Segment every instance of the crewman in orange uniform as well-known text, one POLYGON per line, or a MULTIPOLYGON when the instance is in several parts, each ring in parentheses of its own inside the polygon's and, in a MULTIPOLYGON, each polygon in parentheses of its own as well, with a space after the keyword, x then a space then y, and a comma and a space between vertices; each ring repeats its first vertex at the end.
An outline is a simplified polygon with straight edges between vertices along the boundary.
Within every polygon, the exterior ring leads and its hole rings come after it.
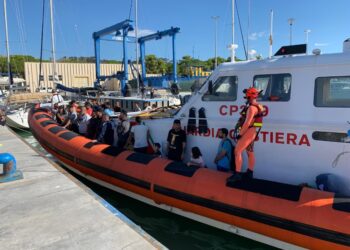
POLYGON ((247 104, 245 108, 241 111, 241 117, 239 121, 239 133, 236 138, 237 142, 235 149, 235 159, 236 173, 234 177, 235 180, 240 180, 242 177, 242 154, 245 149, 248 156, 248 169, 244 177, 252 178, 254 169, 255 162, 255 158, 253 149, 254 143, 260 130, 262 126, 262 120, 265 115, 265 110, 263 106, 257 103, 257 98, 260 93, 256 88, 252 87, 244 90, 245 96, 247 100, 247 104))

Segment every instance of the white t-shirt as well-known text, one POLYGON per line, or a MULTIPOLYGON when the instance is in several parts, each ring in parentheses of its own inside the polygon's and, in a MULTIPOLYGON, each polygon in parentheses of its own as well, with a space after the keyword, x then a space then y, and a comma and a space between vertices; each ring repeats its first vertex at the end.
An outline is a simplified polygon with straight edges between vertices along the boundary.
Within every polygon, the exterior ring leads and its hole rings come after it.
POLYGON ((134 135, 134 148, 141 148, 146 147, 148 146, 147 137, 148 128, 146 125, 140 124, 141 125, 136 125, 131 128, 131 133, 135 134, 134 135))
POLYGON ((86 134, 87 132, 87 128, 89 121, 91 118, 91 116, 87 114, 82 115, 84 116, 80 116, 78 117, 79 133, 82 134, 86 134))
POLYGON ((55 103, 60 103, 64 102, 64 101, 63 97, 59 94, 54 94, 52 97, 52 105, 57 104, 55 103))
POLYGON ((205 165, 204 161, 200 155, 197 159, 196 159, 192 157, 191 156, 190 163, 194 163, 201 167, 204 167, 205 165))

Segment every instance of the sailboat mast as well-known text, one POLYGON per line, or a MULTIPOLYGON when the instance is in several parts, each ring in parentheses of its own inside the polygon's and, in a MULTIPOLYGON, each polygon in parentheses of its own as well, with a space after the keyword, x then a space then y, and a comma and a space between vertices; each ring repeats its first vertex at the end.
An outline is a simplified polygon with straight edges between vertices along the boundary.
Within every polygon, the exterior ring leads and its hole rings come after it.
POLYGON ((6 0, 4 0, 3 3, 4 10, 5 32, 5 36, 6 36, 5 40, 7 55, 7 59, 8 75, 8 79, 9 91, 10 95, 12 94, 11 77, 10 59, 9 42, 8 35, 8 31, 7 14, 7 7, 6 0))
POLYGON ((230 1, 232 2, 232 43, 233 44, 229 45, 229 49, 231 50, 231 62, 235 62, 235 51, 238 46, 234 43, 234 21, 235 17, 234 13, 235 9, 235 0, 230 1))
POLYGON ((272 54, 273 48, 272 49, 273 43, 273 10, 271 10, 270 13, 270 29, 269 44, 269 58, 272 58, 272 54))
POLYGON ((135 0, 135 36, 136 54, 136 66, 137 70, 136 74, 137 78, 137 93, 139 96, 140 88, 139 69, 139 55, 138 38, 138 0, 135 0))
MULTIPOLYGON (((51 29, 51 34, 52 52, 52 71, 53 83, 55 82, 56 78, 56 66, 55 49, 55 45, 54 28, 53 10, 53 0, 50 0, 50 11, 51 29)), ((53 87, 55 87, 54 85, 53 87)))

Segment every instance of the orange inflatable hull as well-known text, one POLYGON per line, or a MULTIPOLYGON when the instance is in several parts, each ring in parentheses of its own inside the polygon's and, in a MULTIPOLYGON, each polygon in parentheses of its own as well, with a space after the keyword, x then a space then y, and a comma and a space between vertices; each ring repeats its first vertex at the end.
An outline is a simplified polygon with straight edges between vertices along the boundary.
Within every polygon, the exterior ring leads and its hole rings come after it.
POLYGON ((45 149, 66 165, 84 175, 132 193, 153 201, 157 204, 163 204, 210 219, 230 225, 296 246, 312 249, 350 249, 350 201, 336 197, 333 193, 321 191, 309 188, 255 179, 238 182, 232 185, 227 185, 226 180, 230 174, 215 171, 210 169, 189 167, 183 164, 152 156, 126 151, 121 151, 111 146, 102 144, 94 144, 88 139, 67 130, 57 125, 45 110, 34 109, 30 112, 28 121, 34 136, 45 149))

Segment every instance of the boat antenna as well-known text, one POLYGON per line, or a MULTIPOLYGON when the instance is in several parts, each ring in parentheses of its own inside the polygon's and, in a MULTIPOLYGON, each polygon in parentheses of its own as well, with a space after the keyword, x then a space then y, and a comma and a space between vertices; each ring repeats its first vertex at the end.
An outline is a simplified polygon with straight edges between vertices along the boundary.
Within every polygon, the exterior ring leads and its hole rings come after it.
MULTIPOLYGON (((51 34, 52 52, 52 74, 53 84, 54 82, 55 84, 56 74, 56 66, 55 49, 55 43, 54 30, 54 26, 53 9, 53 0, 50 0, 50 11, 51 29, 51 34)), ((53 87, 55 87, 54 84, 53 85, 53 87)))
POLYGON ((8 35, 8 31, 7 14, 7 7, 6 0, 3 0, 4 14, 5 30, 5 34, 6 36, 5 41, 7 54, 7 58, 8 76, 9 93, 11 96, 12 92, 12 85, 13 81, 11 80, 12 76, 11 78, 12 73, 11 72, 10 57, 9 42, 8 35))
POLYGON ((270 13, 270 29, 269 44, 269 56, 270 60, 272 57, 272 55, 273 51, 272 53, 273 47, 272 49, 273 41, 273 10, 271 10, 270 13))
MULTIPOLYGON (((238 19, 240 30, 241 35, 242 39, 243 46, 246 58, 246 60, 248 60, 248 56, 244 40, 244 37, 241 24, 238 8, 237 1, 233 0, 232 0, 235 5, 238 19)), ((233 61, 232 60, 232 56, 234 56, 234 50, 233 48, 231 55, 231 61, 232 63, 234 60, 233 58, 233 61)), ((237 45, 234 44, 234 42, 232 42, 232 46, 236 46, 234 47, 237 48, 237 45)), ((233 17, 234 19, 234 15, 232 15, 233 17)), ((234 23, 233 21, 233 25, 234 27, 234 23)), ((233 27, 233 31, 234 33, 234 29, 233 27)), ((235 10, 233 9, 232 9, 233 11, 235 10)))
POLYGON ((132 11, 133 1, 133 0, 130 1, 129 15, 128 19, 130 20, 132 11))
POLYGON ((39 80, 38 78, 39 91, 41 88, 41 81, 42 65, 43 51, 44 35, 44 30, 45 8, 45 4, 46 0, 43 0, 42 17, 41 34, 41 41, 40 54, 39 71, 39 80))
MULTIPOLYGON (((136 55, 136 63, 137 73, 138 73, 139 68, 139 55, 138 38, 138 0, 135 0, 135 37, 136 55)), ((140 83, 139 74, 137 74, 137 78, 136 76, 137 84, 137 95, 139 95, 140 89, 140 83)))
POLYGON ((251 0, 248 0, 248 18, 247 33, 247 40, 246 38, 247 45, 248 61, 249 59, 249 41, 250 29, 251 13, 251 0))

